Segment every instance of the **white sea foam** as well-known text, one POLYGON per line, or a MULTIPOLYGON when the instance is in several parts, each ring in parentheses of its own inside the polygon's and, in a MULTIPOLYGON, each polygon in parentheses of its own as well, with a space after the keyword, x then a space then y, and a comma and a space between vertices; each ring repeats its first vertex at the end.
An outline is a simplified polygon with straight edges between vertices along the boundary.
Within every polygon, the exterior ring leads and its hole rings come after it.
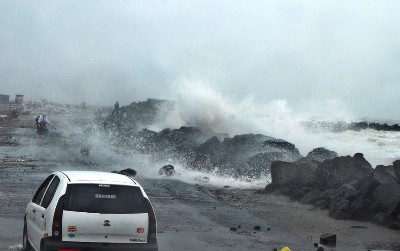
POLYGON ((229 133, 231 137, 238 134, 253 133, 259 133, 278 138, 284 139, 295 144, 303 155, 307 155, 308 152, 317 147, 324 147, 337 152, 340 155, 352 155, 358 152, 363 153, 365 157, 374 167, 380 164, 389 165, 396 159, 400 159, 400 132, 389 132, 372 130, 348 131, 337 133, 325 131, 317 132, 311 132, 303 127, 302 122, 314 120, 335 122, 340 121, 350 122, 358 120, 347 106, 340 98, 336 98, 322 102, 292 105, 285 100, 273 100, 262 102, 256 102, 251 96, 241 99, 224 94, 216 90, 206 81, 191 81, 186 79, 176 83, 177 99, 177 105, 174 111, 171 111, 170 116, 158 127, 178 128, 183 125, 208 127, 218 132, 229 133))

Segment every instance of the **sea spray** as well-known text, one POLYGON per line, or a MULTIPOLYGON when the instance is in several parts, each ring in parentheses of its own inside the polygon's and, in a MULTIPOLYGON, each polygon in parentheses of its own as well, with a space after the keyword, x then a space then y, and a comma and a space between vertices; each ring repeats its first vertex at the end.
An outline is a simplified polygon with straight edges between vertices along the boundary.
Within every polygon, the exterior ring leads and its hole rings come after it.
POLYGON ((211 82, 185 79, 175 84, 177 99, 175 107, 169 114, 157 127, 179 128, 181 126, 190 126, 207 127, 218 132, 225 132, 231 136, 249 133, 259 133, 277 138, 281 138, 295 144, 302 154, 305 155, 314 148, 325 147, 336 152, 340 155, 352 155, 357 152, 362 152, 368 161, 370 161, 373 167, 380 164, 390 164, 394 160, 400 158, 400 132, 387 132, 371 130, 347 131, 338 133, 327 131, 313 132, 304 127, 304 122, 310 121, 349 122, 358 120, 344 102, 339 97, 323 101, 310 101, 294 105, 283 99, 260 102, 250 97, 240 99, 221 92, 212 87, 211 82))

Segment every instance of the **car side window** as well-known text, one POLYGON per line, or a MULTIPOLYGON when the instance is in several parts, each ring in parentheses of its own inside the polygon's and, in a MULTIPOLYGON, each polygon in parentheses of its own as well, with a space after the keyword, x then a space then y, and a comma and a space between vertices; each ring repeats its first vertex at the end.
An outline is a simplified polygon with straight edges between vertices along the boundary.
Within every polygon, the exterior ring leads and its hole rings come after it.
POLYGON ((55 176, 48 188, 46 193, 43 198, 41 206, 45 208, 47 208, 51 202, 57 189, 60 182, 60 181, 59 177, 55 176))
POLYGON ((32 200, 33 203, 40 205, 40 203, 47 188, 51 180, 53 179, 54 175, 50 175, 50 176, 45 179, 45 180, 38 189, 35 194, 32 200))

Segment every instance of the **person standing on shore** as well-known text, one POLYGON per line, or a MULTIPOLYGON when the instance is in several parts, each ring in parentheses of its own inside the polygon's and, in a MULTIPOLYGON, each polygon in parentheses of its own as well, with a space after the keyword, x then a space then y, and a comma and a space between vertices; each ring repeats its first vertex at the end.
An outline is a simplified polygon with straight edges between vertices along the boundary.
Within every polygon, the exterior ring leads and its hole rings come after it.
POLYGON ((117 101, 114 106, 114 111, 116 112, 116 116, 118 116, 119 112, 119 104, 117 101))

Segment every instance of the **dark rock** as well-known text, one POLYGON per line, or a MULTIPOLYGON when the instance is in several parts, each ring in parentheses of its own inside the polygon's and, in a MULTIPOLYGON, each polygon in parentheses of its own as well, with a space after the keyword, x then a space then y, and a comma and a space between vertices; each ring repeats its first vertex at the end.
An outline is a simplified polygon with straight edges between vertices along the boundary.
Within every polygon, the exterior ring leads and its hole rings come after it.
POLYGON ((258 153, 253 156, 250 156, 244 163, 244 165, 239 168, 236 169, 236 171, 235 175, 238 177, 243 177, 243 176, 259 178, 261 174, 265 174, 270 173, 270 167, 272 162, 276 160, 282 159, 283 160, 287 158, 288 154, 284 152, 261 152, 263 153, 258 153))
POLYGON ((153 152, 157 152, 159 147, 160 147, 157 143, 157 133, 153 131, 149 130, 145 128, 145 129, 142 130, 134 134, 132 142, 133 142, 132 148, 133 147, 135 147, 139 152, 144 153, 153 152))
POLYGON ((264 189, 266 193, 271 193, 279 190, 280 188, 280 187, 272 185, 273 184, 269 184, 267 185, 266 185, 265 189, 264 189))
POLYGON ((169 177, 175 175, 176 171, 175 173, 174 166, 170 165, 164 165, 166 166, 161 167, 158 173, 159 176, 163 175, 167 177, 169 177))
POLYGON ((383 184, 377 187, 372 194, 372 198, 379 203, 383 204, 387 207, 389 211, 387 212, 392 213, 398 204, 400 200, 400 184, 398 183, 391 183, 389 184, 383 184))
POLYGON ((364 214, 370 217, 378 213, 384 213, 389 214, 398 215, 400 210, 399 208, 400 198, 400 184, 394 172, 394 166, 386 166, 378 165, 374 171, 362 185, 361 190, 363 198, 367 205, 364 214))
POLYGON ((325 198, 327 199, 319 199, 314 202, 314 206, 321 209, 326 210, 324 209, 329 209, 330 203, 330 198, 325 198))
POLYGON ((269 139, 265 141, 264 141, 262 145, 265 146, 278 148, 286 150, 296 152, 298 155, 299 153, 299 152, 295 145, 284 140, 280 139, 269 139))
POLYGON ((394 167, 392 166, 388 166, 378 165, 374 170, 373 172, 363 184, 362 190, 364 190, 365 194, 365 196, 370 196, 373 191, 378 187, 381 185, 386 184, 397 183, 397 179, 394 173, 394 167))
POLYGON ((318 208, 329 209, 329 214, 331 218, 340 219, 371 220, 372 217, 375 223, 389 228, 396 229, 400 226, 400 184, 396 175, 394 166, 378 166, 373 170, 371 165, 366 161, 361 153, 357 153, 352 157, 348 156, 325 160, 323 163, 308 157, 300 159, 294 162, 276 161, 272 163, 271 168, 272 183, 268 185, 265 190, 268 192, 278 191, 302 203, 311 204, 318 208), (309 181, 310 174, 314 174, 312 180, 315 183, 309 181), (309 174, 305 174, 308 170, 309 174))
POLYGON ((315 191, 311 191, 307 193, 304 197, 300 199, 300 202, 306 204, 313 204, 320 198, 320 194, 321 192, 317 190, 313 190, 315 191))
POLYGON ((254 230, 260 230, 261 228, 261 227, 256 225, 255 227, 254 225, 254 230))
POLYGON ((205 154, 208 153, 210 153, 210 151, 214 151, 219 149, 221 143, 217 136, 210 137, 207 141, 200 145, 197 149, 198 152, 201 152, 205 154))
POLYGON ((133 177, 136 176, 137 172, 134 170, 130 168, 126 168, 128 169, 124 169, 120 171, 117 172, 120 174, 121 174, 133 177))
POLYGON ((237 228, 235 227, 231 227, 230 230, 233 231, 237 231, 237 228))
POLYGON ((358 197, 350 203, 351 217, 352 219, 359 220, 368 220, 371 218, 371 214, 372 213, 368 212, 369 207, 368 204, 368 200, 364 200, 361 196, 358 197))
POLYGON ((227 135, 218 134, 208 129, 202 129, 194 127, 182 127, 174 130, 169 129, 165 129, 157 133, 144 129, 133 136, 136 148, 143 153, 149 153, 160 159, 168 157, 186 162, 193 169, 205 171, 212 171, 221 174, 236 177, 244 177, 255 178, 259 177, 263 174, 269 173, 271 163, 276 160, 297 161, 301 156, 292 143, 259 134, 251 134, 237 135, 232 138, 225 137, 221 143, 220 138, 227 135))
POLYGON ((115 123, 120 122, 126 127, 130 129, 140 130, 141 129, 162 121, 168 116, 169 112, 174 108, 175 104, 174 102, 165 100, 147 99, 146 101, 138 102, 134 102, 129 105, 122 108, 118 111, 114 111, 118 114, 112 114, 108 117, 106 121, 111 121, 115 123), (122 114, 124 116, 118 116, 122 114), (115 121, 117 120, 121 120, 123 121, 115 121))
POLYGON ((340 187, 340 188, 335 191, 335 195, 336 195, 347 200, 351 200, 356 197, 357 194, 358 196, 359 191, 353 187, 351 183, 347 184, 345 184, 340 187))
POLYGON ((338 157, 338 155, 336 152, 332 151, 329 150, 322 147, 321 147, 313 149, 311 152, 310 151, 306 157, 309 158, 322 162, 327 159, 332 159, 338 157))
POLYGON ((319 165, 315 173, 314 179, 316 187, 321 190, 332 189, 337 189, 341 186, 348 183, 356 181, 360 181, 364 179, 370 175, 373 171, 373 169, 369 162, 362 156, 364 155, 358 153, 352 157, 348 156, 335 158, 334 159, 326 160, 319 165))
POLYGON ((299 187, 303 187, 309 184, 313 183, 314 175, 318 167, 319 162, 312 159, 302 158, 295 162, 278 161, 272 162, 271 167, 271 172, 272 184, 279 186, 287 185, 299 187))
POLYGON ((360 160, 364 160, 363 154, 361 153, 355 153, 353 157, 360 160))
POLYGON ((391 212, 391 216, 394 216, 392 217, 397 218, 400 214, 400 200, 397 205, 394 209, 392 213, 391 212))
POLYGON ((320 163, 314 159, 302 158, 295 162, 298 165, 299 169, 298 168, 299 173, 297 182, 302 185, 309 185, 313 183, 314 181, 314 176, 317 169, 320 163))
POLYGON ((349 219, 351 218, 350 203, 350 201, 345 199, 341 197, 336 195, 337 196, 332 196, 330 201, 329 216, 335 219, 341 219, 339 220, 349 219))
POLYGON ((332 234, 326 233, 320 236, 320 243, 324 245, 331 246, 336 246, 336 234, 332 234))
POLYGON ((400 225, 400 221, 397 221, 393 216, 383 213, 377 213, 371 220, 372 222, 378 225, 384 226, 392 229, 399 230, 400 228, 398 228, 400 225))
POLYGON ((304 124, 308 130, 309 129, 315 131, 323 131, 342 132, 347 130, 351 130, 358 131, 365 129, 372 129, 380 131, 382 130, 385 131, 400 131, 400 126, 397 124, 389 125, 386 123, 382 124, 378 123, 369 123, 364 121, 362 122, 353 122, 349 123, 341 121, 341 122, 314 121, 313 121, 311 121, 304 123, 304 124))
MULTIPOLYGON (((197 147, 205 142, 210 138, 218 134, 209 129, 203 129, 195 127, 182 127, 178 129, 165 129, 157 133, 146 129, 141 130, 133 135, 132 146, 136 148, 141 152, 152 155, 157 159, 176 158, 190 162, 195 156, 197 147)), ((210 146, 199 149, 199 156, 206 150, 212 153, 213 149, 212 150, 210 146)))
POLYGON ((121 140, 112 144, 131 147, 143 154, 150 154, 155 161, 170 159, 179 161, 191 168, 203 171, 211 171, 221 174, 235 177, 252 178, 259 177, 263 174, 268 174, 270 170, 270 164, 274 161, 278 160, 293 161, 299 159, 301 155, 295 145, 284 140, 274 138, 259 134, 251 134, 237 135, 229 139, 227 134, 216 133, 209 129, 201 127, 184 126, 178 129, 165 129, 159 132, 154 132, 144 128, 163 121, 175 107, 175 103, 164 100, 149 99, 143 102, 135 102, 122 108, 116 108, 107 118, 103 124, 106 131, 121 140))
POLYGON ((399 182, 400 180, 400 160, 397 160, 393 162, 394 172, 399 182))
MULTIPOLYGON (((314 192, 315 198, 309 198, 310 201, 307 203, 312 204, 316 207, 323 209, 329 209, 330 205, 330 200, 334 193, 334 190, 330 189, 327 190, 322 192, 314 190, 315 191, 318 193, 316 193, 314 192)), ((306 194, 305 198, 307 196, 306 194)), ((308 202, 303 202, 306 203, 308 202)), ((306 201, 306 198, 305 199, 306 201)))
POLYGON ((259 134, 244 134, 242 135, 237 135, 232 138, 226 138, 220 143, 217 138, 207 140, 205 143, 195 148, 193 152, 195 156, 191 164, 195 169, 214 171, 220 174, 243 178, 257 178, 264 174, 270 173, 270 167, 272 162, 277 160, 294 161, 302 157, 292 143, 259 134))
POLYGON ((297 187, 299 188, 288 187, 287 189, 283 188, 280 188, 281 191, 288 195, 293 199, 295 200, 299 200, 303 198, 306 194, 312 191, 314 191, 316 190, 311 187, 297 187))
POLYGON ((191 149, 199 145, 204 142, 209 138, 217 134, 211 130, 203 129, 196 127, 186 127, 184 126, 180 128, 172 130, 170 129, 165 129, 161 131, 157 134, 157 139, 161 145, 165 145, 166 148, 173 147, 174 150, 179 151, 185 152, 186 150, 191 149))
POLYGON ((397 220, 397 221, 389 223, 386 227, 388 227, 390 229, 396 230, 400 230, 400 221, 397 220))
POLYGON ((295 164, 297 163, 281 161, 276 161, 271 164, 271 173, 272 185, 279 186, 290 184, 295 180, 298 174, 298 166, 295 164))
POLYGON ((333 195, 334 197, 335 192, 336 191, 332 189, 328 189, 320 193, 320 197, 318 198, 323 199, 325 198, 330 199, 333 195))

